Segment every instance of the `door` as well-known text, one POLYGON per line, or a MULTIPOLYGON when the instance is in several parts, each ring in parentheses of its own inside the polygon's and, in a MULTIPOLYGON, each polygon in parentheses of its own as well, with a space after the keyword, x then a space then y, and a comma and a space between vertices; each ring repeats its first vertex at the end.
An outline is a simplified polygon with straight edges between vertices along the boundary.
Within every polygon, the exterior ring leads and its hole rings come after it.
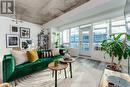
POLYGON ((91 31, 91 26, 86 26, 88 27, 81 28, 80 31, 80 43, 79 41, 80 45, 80 55, 84 55, 91 56, 91 42, 92 38, 90 37, 92 37, 91 33, 90 29, 91 31))

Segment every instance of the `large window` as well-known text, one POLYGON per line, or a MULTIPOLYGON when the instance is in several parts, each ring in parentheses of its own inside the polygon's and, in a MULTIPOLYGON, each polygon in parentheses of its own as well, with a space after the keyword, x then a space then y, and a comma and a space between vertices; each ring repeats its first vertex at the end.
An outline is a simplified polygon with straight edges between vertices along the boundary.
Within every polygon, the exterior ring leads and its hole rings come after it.
MULTIPOLYGON (((82 32, 86 30, 89 29, 85 27, 89 27, 88 26, 87 24, 80 26, 75 27, 68 29, 62 31, 62 42, 64 46, 68 46, 70 47, 83 49, 83 51, 87 51, 90 47, 92 47, 96 49, 99 49, 100 47, 100 43, 101 45, 102 41, 108 39, 110 34, 114 34, 118 35, 120 33, 125 33, 127 32, 125 24, 125 20, 124 19, 120 17, 121 18, 116 18, 109 20, 108 20, 101 22, 91 24, 94 26, 92 26, 93 28, 93 34, 89 33, 89 34, 86 32, 82 32), (93 41, 93 46, 91 46, 91 43, 89 47, 89 40, 92 41, 89 39, 89 35, 92 35, 93 41), (85 30, 81 30, 82 29, 84 28, 86 29, 85 30), (79 35, 80 34, 81 34, 83 35, 79 35), (78 36, 82 36, 80 37, 78 36), (80 38, 80 40, 78 39, 80 38), (82 41, 82 45, 81 43, 82 41), (80 28, 80 31, 79 30, 80 28), (80 46, 81 45, 83 46, 80 46)), ((130 31, 130 16, 128 18, 127 16, 128 25, 130 31)), ((125 37, 123 36, 122 35, 121 40, 125 37)))
POLYGON ((70 33, 70 47, 74 48, 78 48, 79 46, 79 27, 74 27, 76 28, 71 28, 70 33))
POLYGON ((64 30, 62 33, 62 37, 63 39, 62 42, 63 40, 63 45, 68 47, 69 45, 69 29, 66 29, 68 30, 64 30))
POLYGON ((100 45, 101 44, 103 40, 107 39, 108 31, 108 23, 107 22, 103 22, 103 23, 96 24, 92 27, 94 27, 93 34, 93 39, 94 47, 97 51, 99 49, 100 45))
POLYGON ((128 25, 129 31, 130 29, 130 15, 128 18, 127 16, 128 25))
MULTIPOLYGON (((110 33, 117 35, 120 33, 126 33, 126 31, 125 20, 121 19, 117 20, 112 20, 111 24, 112 26, 111 25, 111 30, 112 32, 110 33)), ((123 35, 121 38, 121 41, 124 37, 123 35)))
POLYGON ((89 36, 90 38, 89 34, 90 36, 89 31, 82 31, 82 46, 81 47, 83 48, 80 48, 82 52, 86 52, 89 51, 90 48, 89 47, 90 44, 89 41, 90 43, 89 39, 90 41, 89 36))

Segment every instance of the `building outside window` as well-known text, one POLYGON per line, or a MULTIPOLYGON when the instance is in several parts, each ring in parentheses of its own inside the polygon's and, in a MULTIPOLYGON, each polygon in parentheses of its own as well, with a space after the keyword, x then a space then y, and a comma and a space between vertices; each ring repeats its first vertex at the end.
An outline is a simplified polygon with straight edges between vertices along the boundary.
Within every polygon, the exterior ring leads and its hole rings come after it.
POLYGON ((93 39, 94 49, 96 50, 100 50, 100 45, 102 42, 102 41, 107 39, 108 33, 108 23, 106 22, 102 22, 104 23, 97 24, 92 27, 94 27, 93 34, 93 39))
POLYGON ((70 47, 74 48, 78 48, 79 46, 79 27, 74 27, 76 28, 71 28, 70 33, 70 47))
MULTIPOLYGON (((126 31, 125 20, 121 19, 117 20, 112 20, 111 23, 112 24, 111 29, 112 32, 111 33, 116 35, 116 36, 120 33, 126 33, 126 31)), ((124 36, 122 36, 120 40, 123 40, 124 36)))
POLYGON ((63 46, 68 47, 69 45, 69 41, 70 43, 69 38, 70 40, 69 33, 69 29, 66 30, 65 29, 62 33, 62 35, 63 41, 62 39, 63 43, 63 46))
POLYGON ((84 31, 83 33, 82 31, 82 46, 81 51, 85 52, 89 51, 89 32, 88 31, 84 31))

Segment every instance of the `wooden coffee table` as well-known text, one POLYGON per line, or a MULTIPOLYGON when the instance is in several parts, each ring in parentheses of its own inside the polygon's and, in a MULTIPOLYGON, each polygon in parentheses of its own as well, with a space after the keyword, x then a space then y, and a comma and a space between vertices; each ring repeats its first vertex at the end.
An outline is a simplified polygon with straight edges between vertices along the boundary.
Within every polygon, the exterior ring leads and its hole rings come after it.
POLYGON ((65 72, 65 76, 66 78, 66 69, 68 66, 68 64, 62 64, 62 63, 57 65, 56 67, 54 64, 54 62, 53 62, 49 64, 48 67, 50 69, 53 71, 54 71, 55 75, 55 87, 57 87, 57 71, 62 70, 64 70, 65 72))
POLYGON ((75 58, 69 58, 69 60, 64 60, 63 58, 59 60, 64 63, 69 64, 70 72, 70 76, 72 79, 72 64, 75 60, 75 58))

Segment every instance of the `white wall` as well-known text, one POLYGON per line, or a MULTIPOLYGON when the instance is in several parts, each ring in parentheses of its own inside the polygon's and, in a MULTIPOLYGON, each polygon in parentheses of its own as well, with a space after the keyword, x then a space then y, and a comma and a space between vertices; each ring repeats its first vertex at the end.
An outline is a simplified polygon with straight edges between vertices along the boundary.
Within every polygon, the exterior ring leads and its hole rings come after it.
MULTIPOLYGON (((15 24, 15 22, 13 22, 11 18, 0 16, 0 81, 2 78, 2 73, 1 75, 2 71, 2 63, 3 55, 5 54, 9 54, 10 52, 10 48, 6 48, 6 36, 4 35, 9 34, 10 34, 10 25, 16 25, 20 27, 30 28, 30 38, 35 45, 37 45, 37 34, 41 31, 42 27, 43 26, 39 25, 23 21, 24 22, 18 22, 18 24, 15 24)), ((20 39, 23 40, 25 39, 20 39)))

